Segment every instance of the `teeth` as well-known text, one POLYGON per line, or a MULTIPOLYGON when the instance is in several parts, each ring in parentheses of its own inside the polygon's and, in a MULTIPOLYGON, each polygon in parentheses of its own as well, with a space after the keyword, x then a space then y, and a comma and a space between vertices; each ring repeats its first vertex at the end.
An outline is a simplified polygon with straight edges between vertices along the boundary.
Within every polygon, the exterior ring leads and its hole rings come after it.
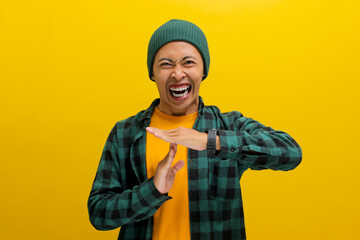
POLYGON ((180 98, 185 96, 188 95, 191 88, 191 85, 185 84, 187 85, 174 86, 169 88, 171 95, 176 98, 180 98))
POLYGON ((183 97, 188 94, 188 90, 185 91, 185 92, 181 94, 177 94, 174 92, 172 92, 172 95, 175 97, 183 97))
POLYGON ((179 91, 188 90, 190 88, 190 84, 189 86, 176 88, 177 87, 171 87, 170 90, 175 91, 179 91))

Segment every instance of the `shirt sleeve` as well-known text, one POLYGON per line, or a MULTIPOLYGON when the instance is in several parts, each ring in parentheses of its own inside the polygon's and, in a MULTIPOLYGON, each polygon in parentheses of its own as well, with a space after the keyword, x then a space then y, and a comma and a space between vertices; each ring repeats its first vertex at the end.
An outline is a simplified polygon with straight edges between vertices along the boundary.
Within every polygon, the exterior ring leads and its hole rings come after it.
POLYGON ((122 145, 119 149, 117 138, 116 125, 111 132, 105 145, 100 161, 96 175, 88 201, 88 209, 90 221, 95 228, 99 230, 109 230, 114 229, 126 224, 136 222, 151 217, 161 205, 171 197, 161 194, 156 188, 154 184, 153 178, 148 179, 138 185, 133 186, 131 189, 125 189, 124 184, 120 179, 127 179, 126 175, 130 171, 120 164, 125 162, 118 158, 125 155, 122 151, 122 145))
POLYGON ((234 118, 230 122, 230 130, 218 130, 221 147, 221 149, 218 154, 219 157, 230 159, 235 159, 254 170, 270 169, 277 170, 290 170, 299 165, 302 159, 302 151, 300 147, 294 139, 286 133, 281 131, 276 131, 269 127, 267 127, 252 119, 244 117, 238 112, 232 112, 229 119, 234 118))

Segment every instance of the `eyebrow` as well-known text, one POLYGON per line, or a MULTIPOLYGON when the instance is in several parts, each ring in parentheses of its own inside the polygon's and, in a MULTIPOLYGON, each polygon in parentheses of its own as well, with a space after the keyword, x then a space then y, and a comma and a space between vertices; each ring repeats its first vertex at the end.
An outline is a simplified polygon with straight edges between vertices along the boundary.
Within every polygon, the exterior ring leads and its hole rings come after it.
MULTIPOLYGON (((168 61, 172 63, 177 62, 169 58, 161 58, 159 61, 159 62, 164 61, 168 61)), ((196 59, 192 56, 186 56, 182 58, 181 61, 183 61, 189 58, 191 58, 196 59)))

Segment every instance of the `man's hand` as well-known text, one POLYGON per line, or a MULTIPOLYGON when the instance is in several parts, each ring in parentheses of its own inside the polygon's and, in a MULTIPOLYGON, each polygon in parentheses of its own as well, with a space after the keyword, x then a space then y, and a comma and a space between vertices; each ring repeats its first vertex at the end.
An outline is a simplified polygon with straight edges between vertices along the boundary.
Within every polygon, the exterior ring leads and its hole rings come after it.
POLYGON ((147 127, 146 130, 151 134, 165 141, 170 143, 174 143, 182 145, 188 148, 194 149, 199 151, 207 149, 207 135, 206 133, 202 133, 190 128, 179 127, 175 129, 168 130, 164 130, 151 127, 147 127))
POLYGON ((170 143, 169 151, 167 155, 163 160, 159 162, 154 176, 154 183, 156 187, 161 194, 165 194, 169 192, 169 191, 173 185, 175 179, 175 175, 185 164, 184 160, 180 160, 171 167, 173 161, 175 157, 177 149, 177 144, 173 143, 170 143))

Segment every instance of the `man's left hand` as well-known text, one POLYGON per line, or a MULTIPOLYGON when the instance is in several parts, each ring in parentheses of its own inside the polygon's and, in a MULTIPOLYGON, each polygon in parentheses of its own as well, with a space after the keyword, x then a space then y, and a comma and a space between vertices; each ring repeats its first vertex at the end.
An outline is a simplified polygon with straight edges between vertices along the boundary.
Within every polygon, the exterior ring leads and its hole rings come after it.
POLYGON ((208 135, 205 133, 199 132, 193 129, 189 128, 179 127, 174 129, 168 130, 164 130, 152 127, 148 127, 147 126, 146 131, 163 140, 170 143, 174 143, 182 145, 188 148, 200 151, 203 150, 207 149, 207 139, 208 135))

